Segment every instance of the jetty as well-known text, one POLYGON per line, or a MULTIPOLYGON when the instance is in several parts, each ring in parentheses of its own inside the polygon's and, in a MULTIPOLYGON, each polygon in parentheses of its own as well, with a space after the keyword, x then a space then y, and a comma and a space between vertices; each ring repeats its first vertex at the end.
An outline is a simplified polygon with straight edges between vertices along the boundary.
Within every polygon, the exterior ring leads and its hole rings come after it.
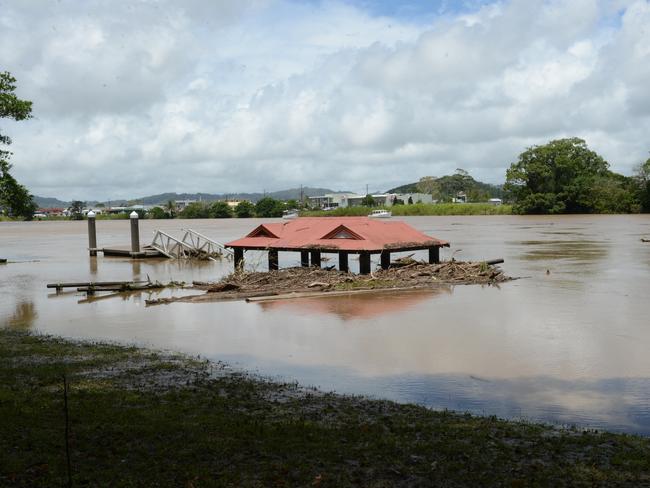
POLYGON ((235 270, 242 266, 245 250, 262 250, 268 252, 268 271, 278 270, 279 264, 278 252, 299 252, 301 257, 300 262, 303 267, 315 266, 321 267, 321 253, 337 253, 339 258, 339 271, 349 272, 348 258, 351 253, 359 256, 359 274, 369 274, 371 270, 371 254, 380 254, 381 269, 389 269, 391 260, 391 253, 416 250, 429 250, 429 263, 435 264, 440 262, 439 251, 441 247, 449 247, 449 243, 420 232, 404 222, 398 221, 385 222, 363 217, 306 217, 280 223, 267 223, 259 225, 243 238, 226 243, 225 247, 233 249, 235 270))
POLYGON ((221 244, 192 229, 185 229, 182 237, 178 239, 160 230, 155 231, 152 243, 141 247, 139 232, 139 216, 135 211, 130 214, 131 245, 118 247, 97 247, 96 215, 92 211, 87 214, 88 220, 88 247, 90 256, 96 256, 100 252, 107 257, 129 257, 135 259, 149 258, 192 259, 198 259, 215 260, 220 259, 224 256, 228 258, 232 257, 233 253, 221 244))

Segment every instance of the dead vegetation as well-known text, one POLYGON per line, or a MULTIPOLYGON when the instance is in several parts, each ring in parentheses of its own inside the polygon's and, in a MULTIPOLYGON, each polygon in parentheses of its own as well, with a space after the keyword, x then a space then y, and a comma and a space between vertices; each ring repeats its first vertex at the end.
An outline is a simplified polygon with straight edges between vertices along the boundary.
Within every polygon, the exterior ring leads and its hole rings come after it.
POLYGON ((265 296, 284 295, 292 293, 301 295, 334 292, 400 289, 419 289, 434 288, 443 284, 473 284, 492 285, 510 280, 499 267, 482 262, 472 262, 452 261, 436 264, 430 264, 407 258, 392 264, 390 268, 377 270, 369 275, 361 275, 334 270, 310 267, 300 267, 260 272, 246 272, 239 270, 214 283, 194 282, 194 288, 206 291, 206 295, 174 298, 166 298, 146 301, 148 305, 183 301, 204 301, 242 299, 265 296))
POLYGON ((499 267, 489 265, 484 262, 469 262, 453 261, 437 264, 430 264, 412 260, 407 260, 385 269, 380 269, 368 275, 361 275, 318 268, 291 268, 267 272, 236 272, 227 276, 217 283, 197 286, 211 293, 235 291, 241 292, 274 291, 280 290, 284 292, 317 288, 325 289, 370 288, 387 288, 429 285, 441 283, 468 284, 491 284, 510 280, 499 267))

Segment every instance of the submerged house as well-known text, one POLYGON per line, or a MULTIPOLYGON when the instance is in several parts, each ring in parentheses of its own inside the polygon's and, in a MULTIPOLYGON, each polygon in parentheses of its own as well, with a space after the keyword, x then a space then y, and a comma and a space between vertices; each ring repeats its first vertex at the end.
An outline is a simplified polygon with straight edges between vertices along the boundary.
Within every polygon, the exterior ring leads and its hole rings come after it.
POLYGON ((245 250, 263 250, 268 251, 269 270, 278 269, 278 255, 279 251, 301 252, 301 266, 321 266, 321 253, 337 253, 339 257, 339 270, 348 271, 348 254, 358 254, 360 262, 360 274, 370 274, 370 255, 381 254, 381 266, 385 269, 390 266, 390 253, 415 250, 429 250, 429 262, 434 263, 439 262, 439 248, 449 246, 448 242, 423 234, 406 223, 398 221, 381 222, 367 217, 307 217, 284 222, 261 224, 244 237, 224 245, 233 249, 235 258, 235 268, 241 265, 245 250))

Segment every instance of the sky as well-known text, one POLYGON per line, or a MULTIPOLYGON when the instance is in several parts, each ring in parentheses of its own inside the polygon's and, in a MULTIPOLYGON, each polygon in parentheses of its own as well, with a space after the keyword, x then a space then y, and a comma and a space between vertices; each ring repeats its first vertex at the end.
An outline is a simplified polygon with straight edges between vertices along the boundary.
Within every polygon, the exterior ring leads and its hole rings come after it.
POLYGON ((506 170, 526 148, 564 137, 581 137, 610 163, 611 169, 629 176, 650 151, 650 2, 645 0, 505 0, 501 1, 393 0, 123 0, 0 0, 0 69, 17 77, 17 96, 33 101, 33 119, 19 122, 0 120, 0 131, 12 137, 13 175, 36 195, 80 200, 134 198, 168 191, 222 193, 275 191, 305 185, 360 192, 380 191, 427 176, 441 176, 462 168, 481 181, 503 183, 506 170))

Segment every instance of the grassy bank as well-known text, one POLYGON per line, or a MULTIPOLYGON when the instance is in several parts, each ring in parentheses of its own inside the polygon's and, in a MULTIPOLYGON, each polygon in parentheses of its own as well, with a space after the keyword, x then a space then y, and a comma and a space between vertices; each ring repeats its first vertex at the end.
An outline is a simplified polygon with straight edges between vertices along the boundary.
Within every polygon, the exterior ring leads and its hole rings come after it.
MULTIPOLYGON (((512 214, 512 206, 508 205, 493 205, 485 203, 478 203, 456 204, 452 203, 436 204, 428 204, 420 203, 409 205, 398 205, 390 207, 374 207, 377 208, 385 208, 391 211, 393 216, 434 216, 457 215, 508 215, 512 214)), ((301 213, 301 215, 308 216, 365 216, 369 214, 372 209, 361 206, 355 207, 339 208, 329 211, 314 211, 301 213)))
POLYGON ((63 373, 70 385, 68 396, 70 460, 74 486, 373 486, 604 486, 650 484, 650 444, 648 439, 604 433, 561 431, 548 427, 445 412, 433 412, 421 407, 320 393, 288 384, 273 383, 228 370, 219 364, 114 345, 78 343, 3 329, 0 335, 0 486, 66 486, 66 464, 63 373))

